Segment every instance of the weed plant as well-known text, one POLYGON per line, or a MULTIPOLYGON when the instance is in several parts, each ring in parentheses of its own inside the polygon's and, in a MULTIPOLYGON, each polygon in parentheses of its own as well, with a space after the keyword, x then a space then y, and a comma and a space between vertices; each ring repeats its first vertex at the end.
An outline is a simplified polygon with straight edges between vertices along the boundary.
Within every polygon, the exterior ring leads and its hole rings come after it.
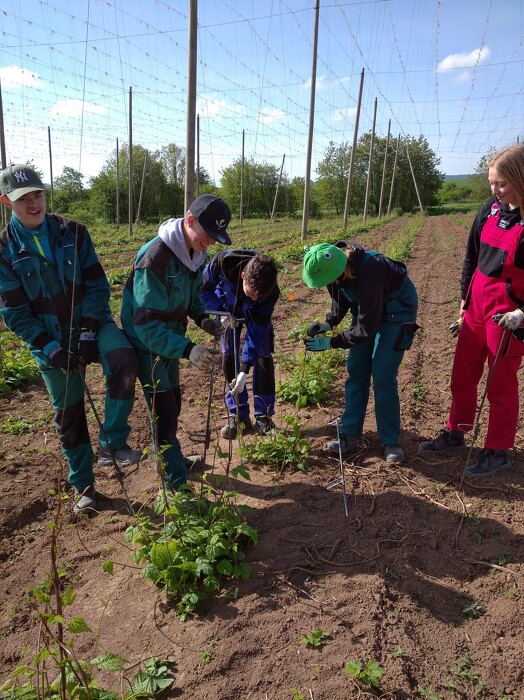
POLYGON ((360 681, 363 685, 371 688, 380 689, 381 685, 381 679, 386 673, 385 669, 376 662, 369 660, 364 664, 362 661, 350 661, 346 663, 344 668, 345 672, 356 680, 360 681))
POLYGON ((40 624, 39 646, 36 652, 28 651, 21 662, 12 672, 0 689, 0 697, 4 700, 129 700, 136 697, 153 698, 171 686, 174 680, 166 664, 153 657, 146 660, 133 678, 129 692, 121 694, 101 688, 94 675, 98 671, 122 673, 127 663, 126 659, 112 653, 107 653, 87 661, 78 657, 74 646, 80 635, 92 632, 85 619, 79 616, 67 618, 64 611, 73 604, 76 596, 70 585, 62 592, 60 582, 65 573, 55 568, 52 575, 37 584, 31 592, 31 601, 35 616, 40 624))
POLYGON ((6 418, 0 420, 0 433, 15 435, 19 436, 31 432, 33 432, 41 428, 45 424, 46 420, 44 417, 32 419, 32 420, 21 418, 15 418, 11 415, 6 418))
POLYGON ((185 620, 187 616, 198 611, 199 605, 210 595, 220 590, 225 580, 237 579, 248 580, 251 568, 245 561, 245 549, 249 542, 255 543, 259 540, 257 531, 248 525, 240 509, 234 506, 235 492, 222 493, 218 500, 208 500, 219 495, 211 486, 204 486, 200 496, 196 496, 190 488, 183 488, 174 493, 168 492, 158 497, 154 505, 154 518, 139 513, 135 524, 125 531, 125 538, 137 546, 132 555, 133 562, 143 564, 142 576, 151 580, 175 600, 180 619, 185 620))
POLYGON ((19 339, 14 333, 4 330, 0 335, 0 393, 7 394, 18 388, 28 385, 34 382, 40 375, 37 365, 25 343, 19 339))
POLYGON ((471 688, 477 694, 482 694, 485 685, 477 673, 473 670, 474 661, 467 653, 458 661, 456 666, 450 669, 454 679, 446 679, 443 684, 446 689, 453 692, 457 692, 461 688, 466 689, 471 688))
POLYGON ((241 455, 249 461, 266 465, 271 469, 275 469, 279 478, 286 469, 305 471, 307 467, 309 452, 309 441, 302 437, 302 433, 298 418, 287 415, 282 418, 288 427, 271 433, 272 434, 255 436, 251 442, 243 444, 239 449, 241 455))
POLYGON ((327 639, 329 635, 321 629, 317 628, 312 630, 309 634, 305 633, 301 635, 300 641, 307 646, 313 646, 311 647, 321 648, 325 644, 327 639))

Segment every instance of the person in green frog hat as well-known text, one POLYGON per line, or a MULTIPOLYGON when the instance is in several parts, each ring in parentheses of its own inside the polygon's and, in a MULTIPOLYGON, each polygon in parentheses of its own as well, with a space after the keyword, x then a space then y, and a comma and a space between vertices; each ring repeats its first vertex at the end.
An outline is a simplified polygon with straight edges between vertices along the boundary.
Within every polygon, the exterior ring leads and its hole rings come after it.
POLYGON ((418 304, 417 292, 407 273, 406 265, 377 252, 365 249, 358 243, 340 241, 334 245, 324 243, 307 248, 303 262, 302 279, 309 288, 327 287, 331 300, 331 308, 323 322, 315 321, 309 325, 305 345, 309 351, 318 352, 333 348, 348 349, 347 371, 348 375, 345 385, 345 406, 337 439, 327 442, 326 450, 348 454, 359 451, 371 384, 373 378, 377 430, 384 452, 384 459, 389 463, 400 463, 406 458, 400 444, 400 406, 397 377, 399 367, 405 351, 411 347, 418 326, 416 319, 418 304), (351 323, 349 328, 331 337, 326 335, 345 318, 351 311, 351 323))

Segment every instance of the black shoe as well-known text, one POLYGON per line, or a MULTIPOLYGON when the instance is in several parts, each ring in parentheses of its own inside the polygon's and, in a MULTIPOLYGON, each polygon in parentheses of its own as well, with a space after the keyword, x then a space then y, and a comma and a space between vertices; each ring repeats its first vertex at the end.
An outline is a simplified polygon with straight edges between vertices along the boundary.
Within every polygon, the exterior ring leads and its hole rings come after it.
POLYGON ((361 447, 360 438, 349 436, 339 432, 340 444, 338 439, 329 440, 325 445, 325 449, 336 454, 349 454, 357 452, 361 447))
POLYGON ((275 430, 273 423, 270 417, 265 415, 260 415, 255 417, 254 431, 261 435, 267 435, 271 433, 275 430))
POLYGON ((443 428, 434 439, 421 442, 418 449, 419 452, 451 452, 462 451, 466 449, 466 446, 464 438, 464 433, 452 430, 448 428, 443 428))
POLYGON ((506 450, 498 450, 483 448, 480 453, 477 461, 468 466, 466 470, 466 474, 471 477, 489 477, 507 469, 511 468, 512 464, 506 450))
POLYGON ((252 424, 249 418, 244 418, 237 421, 237 417, 233 414, 229 419, 229 423, 220 430, 220 434, 222 438, 228 439, 232 439, 236 438, 239 431, 239 425, 243 434, 244 433, 252 428, 252 424))

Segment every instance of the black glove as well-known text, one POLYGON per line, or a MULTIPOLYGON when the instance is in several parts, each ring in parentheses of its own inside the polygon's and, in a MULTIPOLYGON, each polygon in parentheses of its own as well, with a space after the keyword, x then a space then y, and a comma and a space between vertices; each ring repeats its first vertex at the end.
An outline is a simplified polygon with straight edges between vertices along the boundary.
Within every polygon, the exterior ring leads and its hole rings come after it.
POLYGON ((215 338, 220 339, 223 334, 225 329, 220 321, 220 320, 209 318, 211 317, 205 317, 200 324, 201 329, 215 338))
POLYGON ((322 333, 330 332, 332 329, 329 323, 325 322, 320 322, 316 321, 309 325, 307 332, 308 337, 314 337, 322 333))
POLYGON ((79 338, 77 350, 78 355, 81 357, 86 365, 92 363, 98 362, 99 358, 98 341, 98 337, 96 333, 86 329, 82 329, 79 338))
POLYGON ((71 372, 79 369, 84 364, 81 358, 77 354, 67 351, 60 346, 56 346, 50 353, 48 357, 50 364, 55 368, 60 369, 66 372, 71 372))

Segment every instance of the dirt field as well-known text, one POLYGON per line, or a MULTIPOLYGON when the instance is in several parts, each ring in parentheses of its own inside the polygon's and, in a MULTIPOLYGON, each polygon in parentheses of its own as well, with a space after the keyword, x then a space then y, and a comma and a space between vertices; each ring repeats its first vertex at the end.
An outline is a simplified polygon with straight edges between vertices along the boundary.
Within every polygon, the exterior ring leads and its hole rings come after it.
MULTIPOLYGON (((338 458, 322 449, 327 438, 335 433, 328 423, 343 410, 343 368, 323 406, 300 411, 299 418, 312 448, 307 472, 286 473, 277 481, 270 470, 251 466, 251 482, 231 478, 229 484, 253 510, 248 521, 260 531, 260 542, 247 553, 252 577, 213 599, 206 614, 180 623, 173 606, 132 564, 122 531, 132 522, 118 481, 110 470, 97 469, 97 487, 103 497, 99 516, 79 522, 72 515, 71 500, 63 502, 58 534, 58 558, 77 596, 70 614, 84 615, 93 632, 80 637, 75 652, 85 660, 110 651, 126 657, 131 678, 139 663, 154 655, 173 664, 175 682, 167 697, 201 700, 281 700, 288 698, 343 700, 373 696, 343 670, 348 660, 375 661, 386 670, 378 696, 390 698, 524 698, 524 531, 523 432, 518 434, 512 470, 483 482, 466 479, 459 488, 468 455, 450 459, 417 456, 417 443, 442 428, 449 405, 448 387, 454 344, 447 327, 458 316, 458 282, 468 230, 447 217, 426 218, 408 267, 420 297, 419 323, 423 328, 400 368, 400 386, 406 463, 394 468, 382 461, 371 400, 366 421, 365 448, 354 460, 344 462, 350 516, 345 518, 341 489, 326 486, 340 475, 338 458), (322 649, 305 646, 299 639, 317 628, 329 635, 322 649), (101 566, 113 547, 114 572, 111 577, 101 566), (484 613, 472 620, 463 612, 466 607, 484 613)), ((38 635, 27 592, 50 571, 50 529, 57 503, 50 491, 66 473, 42 385, 0 399, 0 415, 44 419, 43 429, 21 436, 1 434, 0 497, 0 681, 19 661, 24 648, 36 650, 38 635)), ((284 294, 275 314, 276 356, 301 350, 288 331, 302 322, 322 317, 329 303, 326 290, 308 290, 299 281, 299 265, 292 263, 280 278, 284 294), (289 302, 287 289, 293 287, 295 299, 289 302)), ((183 368, 183 403, 180 436, 186 454, 203 451, 189 436, 204 429, 208 391, 193 366, 183 368)), ((151 456, 138 467, 123 469, 125 489, 131 499, 144 503, 152 500, 159 486, 151 456)), ((224 465, 215 452, 218 431, 224 421, 222 386, 216 386, 212 444, 207 456, 208 469, 223 473, 224 465)), ((138 391, 130 444, 146 448, 151 441, 143 396, 138 391)), ((396 221, 357 239, 379 251, 400 223, 396 221)), ((99 367, 89 366, 87 379, 97 406, 103 401, 99 367)), ((275 420, 277 426, 293 408, 279 403, 275 420)), ((487 413, 486 407, 474 456, 482 445, 487 413)), ((234 444, 233 465, 240 461, 234 444)), ((97 428, 89 415, 93 437, 97 428)))

